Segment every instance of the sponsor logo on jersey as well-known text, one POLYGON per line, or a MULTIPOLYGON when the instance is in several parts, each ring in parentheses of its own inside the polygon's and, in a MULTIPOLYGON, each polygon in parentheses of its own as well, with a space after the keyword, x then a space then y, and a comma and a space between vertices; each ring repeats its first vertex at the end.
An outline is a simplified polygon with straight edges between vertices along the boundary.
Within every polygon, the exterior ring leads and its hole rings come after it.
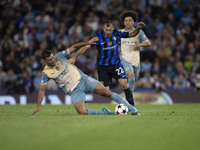
POLYGON ((122 41, 122 44, 129 45, 135 45, 135 42, 133 41, 122 41))
POLYGON ((113 50, 117 47, 119 46, 115 45, 114 46, 102 48, 105 50, 113 50))

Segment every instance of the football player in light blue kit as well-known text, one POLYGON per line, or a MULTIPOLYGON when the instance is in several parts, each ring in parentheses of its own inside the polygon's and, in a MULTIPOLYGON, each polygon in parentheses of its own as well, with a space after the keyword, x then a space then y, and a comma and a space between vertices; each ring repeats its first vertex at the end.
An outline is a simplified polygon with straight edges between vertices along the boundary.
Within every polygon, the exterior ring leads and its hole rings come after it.
MULTIPOLYGON (((141 29, 139 33, 139 34, 134 37, 128 38, 121 38, 121 57, 120 55, 121 61, 126 72, 129 86, 132 92, 134 91, 135 80, 137 80, 139 74, 140 66, 140 47, 147 47, 151 46, 151 44, 149 40, 145 34, 141 29)), ((131 32, 135 30, 135 29, 133 26, 137 19, 138 18, 136 13, 132 11, 125 11, 127 12, 123 12, 120 16, 120 20, 124 23, 125 27, 125 28, 120 30, 120 31, 125 32, 131 32)))
POLYGON ((46 65, 42 73, 42 78, 40 90, 38 96, 38 103, 36 108, 32 113, 32 115, 39 111, 40 111, 40 107, 44 96, 47 84, 47 82, 51 79, 53 79, 60 88, 66 93, 70 95, 73 101, 73 104, 78 114, 83 115, 112 115, 116 114, 114 112, 110 112, 108 109, 104 108, 100 111, 90 109, 86 109, 85 104, 85 93, 88 92, 93 92, 105 97, 111 98, 118 103, 122 103, 126 105, 133 116, 138 114, 137 109, 128 103, 127 101, 117 94, 112 92, 106 88, 98 81, 88 76, 81 71, 68 60, 67 61, 67 56, 71 54, 74 50, 80 47, 81 47, 79 51, 84 51, 90 47, 90 45, 95 44, 96 41, 98 41, 98 38, 93 38, 90 40, 91 41, 78 43, 67 49, 63 51, 58 53, 54 56, 51 52, 50 50, 44 50, 42 53, 42 58, 46 63, 46 65))

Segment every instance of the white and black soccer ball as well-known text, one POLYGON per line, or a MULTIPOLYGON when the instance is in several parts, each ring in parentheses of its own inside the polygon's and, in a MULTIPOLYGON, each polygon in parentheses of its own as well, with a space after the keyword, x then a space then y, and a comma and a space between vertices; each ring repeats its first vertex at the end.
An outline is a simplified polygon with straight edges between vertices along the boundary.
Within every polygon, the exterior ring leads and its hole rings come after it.
POLYGON ((127 115, 128 113, 128 107, 123 104, 118 104, 115 108, 115 114, 120 115, 127 115))

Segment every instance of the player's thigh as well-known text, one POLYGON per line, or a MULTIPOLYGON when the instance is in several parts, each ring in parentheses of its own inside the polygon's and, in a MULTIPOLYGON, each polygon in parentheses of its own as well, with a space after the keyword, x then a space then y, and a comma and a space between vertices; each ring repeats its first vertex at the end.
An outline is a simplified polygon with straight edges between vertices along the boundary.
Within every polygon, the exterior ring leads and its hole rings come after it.
POLYGON ((94 92, 102 96, 107 97, 111 97, 112 93, 109 89, 104 86, 103 85, 103 84, 93 78, 86 75, 83 77, 83 78, 85 82, 85 84, 83 88, 85 92, 94 92))
POLYGON ((80 84, 78 84, 78 86, 74 89, 70 95, 73 102, 73 104, 78 114, 83 115, 87 114, 87 109, 85 107, 85 94, 83 84, 84 86, 84 82, 80 82, 80 84))
POLYGON ((81 88, 86 92, 94 92, 98 94, 106 97, 109 97, 113 94, 109 91, 109 87, 102 86, 104 85, 95 79, 86 75, 84 75, 83 80, 84 78, 84 82, 85 82, 83 87, 81 88))
POLYGON ((133 78, 134 76, 134 71, 131 63, 125 60, 124 58, 120 57, 121 59, 121 61, 127 76, 127 78, 133 78))
POLYGON ((115 70, 114 77, 119 83, 123 90, 130 88, 129 87, 127 80, 127 78, 124 68, 121 63, 117 66, 116 66, 115 70))
POLYGON ((127 79, 126 73, 124 69, 124 68, 121 63, 118 65, 117 65, 113 68, 113 72, 112 77, 116 79, 117 80, 121 78, 123 79, 127 79))
POLYGON ((81 101, 85 101, 85 93, 83 88, 81 87, 80 86, 80 85, 74 89, 70 95, 73 102, 73 106, 74 105, 79 102, 81 101))
POLYGON ((89 76, 85 75, 85 80, 84 78, 85 82, 84 91, 87 92, 94 92, 95 88, 100 82, 93 78, 89 76))
POLYGON ((107 70, 99 69, 97 69, 98 77, 98 81, 99 81, 105 86, 109 86, 110 82, 111 79, 110 74, 107 70))

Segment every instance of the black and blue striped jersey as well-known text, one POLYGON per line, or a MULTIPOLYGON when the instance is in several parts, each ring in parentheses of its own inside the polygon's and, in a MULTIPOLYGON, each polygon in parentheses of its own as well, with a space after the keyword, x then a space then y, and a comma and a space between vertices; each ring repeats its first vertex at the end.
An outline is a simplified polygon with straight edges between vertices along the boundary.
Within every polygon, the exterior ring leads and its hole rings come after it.
POLYGON ((112 36, 109 38, 105 37, 104 31, 100 32, 99 32, 94 36, 99 38, 99 40, 96 44, 96 47, 98 51, 97 60, 96 65, 99 66, 107 66, 118 65, 120 62, 120 60, 118 46, 121 38, 126 38, 130 35, 129 34, 128 32, 123 32, 116 30, 118 29, 113 29, 112 36))

